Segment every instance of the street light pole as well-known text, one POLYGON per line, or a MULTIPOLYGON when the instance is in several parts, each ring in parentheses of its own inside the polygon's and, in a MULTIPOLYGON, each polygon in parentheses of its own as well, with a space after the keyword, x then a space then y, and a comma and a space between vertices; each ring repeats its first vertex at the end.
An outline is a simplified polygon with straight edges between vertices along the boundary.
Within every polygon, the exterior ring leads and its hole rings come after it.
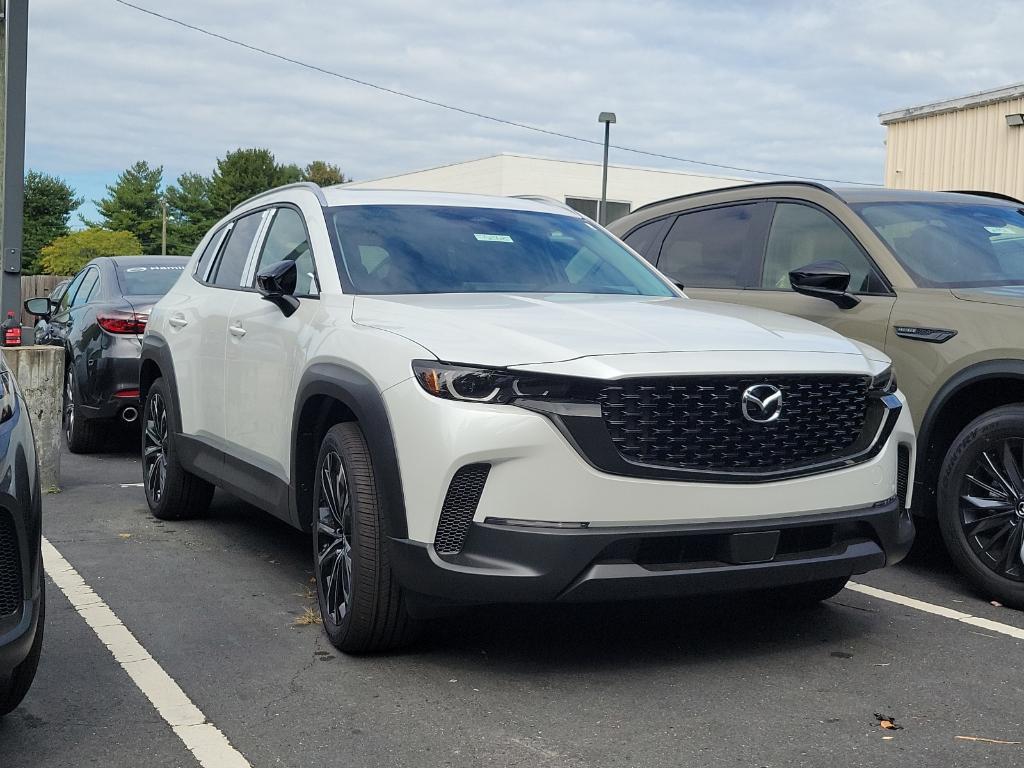
POLYGON ((598 223, 602 225, 607 225, 607 185, 610 130, 610 124, 615 123, 616 119, 615 113, 609 112, 601 112, 597 121, 604 124, 604 148, 602 172, 602 189, 601 198, 598 211, 598 223))
POLYGON ((167 202, 166 197, 161 198, 162 214, 162 228, 161 251, 161 255, 167 255, 167 202))

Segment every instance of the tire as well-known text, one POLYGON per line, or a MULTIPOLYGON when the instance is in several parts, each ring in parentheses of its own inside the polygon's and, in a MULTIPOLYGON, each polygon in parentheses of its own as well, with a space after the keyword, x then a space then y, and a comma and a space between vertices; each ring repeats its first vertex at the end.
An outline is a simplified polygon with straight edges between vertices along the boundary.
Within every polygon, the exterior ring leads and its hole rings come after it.
POLYGON ((179 460, 176 436, 173 429, 173 402, 164 379, 159 377, 149 389, 142 415, 141 433, 143 482, 149 507, 154 517, 163 520, 178 520, 200 517, 206 514, 214 491, 214 485, 184 469, 179 460))
POLYGON ((40 612, 35 636, 28 655, 24 661, 16 667, 10 676, 5 680, 0 679, 0 718, 14 710, 22 701, 32 685, 37 670, 42 648, 45 619, 45 582, 41 575, 40 598, 40 612))
POLYGON ((406 645, 414 639, 417 628, 408 613, 403 592, 391 571, 386 538, 383 531, 381 502, 376 489, 373 466, 363 433, 356 423, 340 423, 328 430, 322 442, 316 464, 311 527, 318 602, 324 627, 331 643, 344 653, 357 654, 386 651, 406 645))
POLYGON ((940 531, 949 554, 957 566, 988 600, 994 598, 1008 606, 1024 610, 1024 565, 1021 548, 1024 543, 1024 405, 1008 405, 989 411, 968 424, 952 443, 940 470, 937 488, 937 513, 940 531))
POLYGON ((78 391, 73 370, 73 366, 69 364, 66 371, 63 398, 63 426, 67 446, 70 452, 78 454, 86 454, 96 452, 100 447, 102 442, 104 421, 85 418, 80 412, 75 399, 78 391))
POLYGON ((847 577, 810 582, 783 587, 773 590, 769 594, 769 599, 773 606, 786 609, 805 609, 816 605, 835 596, 844 589, 848 581, 847 577))

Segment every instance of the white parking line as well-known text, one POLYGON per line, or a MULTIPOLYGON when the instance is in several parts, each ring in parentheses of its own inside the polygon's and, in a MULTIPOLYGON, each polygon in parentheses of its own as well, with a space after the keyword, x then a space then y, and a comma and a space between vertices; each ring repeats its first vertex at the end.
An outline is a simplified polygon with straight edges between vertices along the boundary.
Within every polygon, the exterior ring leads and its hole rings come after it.
POLYGON ((1024 629, 987 619, 919 600, 854 582, 848 582, 847 589, 880 599, 991 631, 996 632, 1018 639, 1024 640, 1024 629))
POLYGON ((250 764, 190 700, 178 685, 159 665, 103 601, 45 537, 42 542, 44 565, 47 573, 149 701, 204 768, 251 768, 250 764))

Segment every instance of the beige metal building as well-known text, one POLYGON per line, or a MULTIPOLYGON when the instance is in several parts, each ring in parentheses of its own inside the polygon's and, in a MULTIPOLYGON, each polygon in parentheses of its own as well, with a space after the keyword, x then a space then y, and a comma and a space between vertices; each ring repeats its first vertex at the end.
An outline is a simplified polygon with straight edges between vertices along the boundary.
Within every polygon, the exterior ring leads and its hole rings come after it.
POLYGON ((973 94, 960 98, 883 113, 879 117, 881 124, 887 127, 885 186, 905 189, 990 191, 1024 199, 1024 83, 973 94))
MULTIPOLYGON (((542 195, 560 200, 596 220, 601 188, 602 165, 598 162, 576 161, 505 153, 497 155, 378 179, 349 183, 345 187, 373 189, 399 189, 503 195, 542 195)), ((711 176, 675 171, 610 164, 608 179, 608 222, 612 221, 647 203, 682 194, 737 185, 749 181, 741 178, 711 176)))

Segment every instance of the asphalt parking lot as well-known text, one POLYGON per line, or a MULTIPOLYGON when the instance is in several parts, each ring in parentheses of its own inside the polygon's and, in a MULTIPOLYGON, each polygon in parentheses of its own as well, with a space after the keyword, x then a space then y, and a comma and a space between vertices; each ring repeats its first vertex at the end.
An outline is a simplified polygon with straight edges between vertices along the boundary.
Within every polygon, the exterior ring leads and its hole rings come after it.
MULTIPOLYGON (((164 524, 147 514, 136 456, 126 447, 122 453, 64 457, 64 490, 45 498, 45 536, 244 760, 254 766, 899 766, 1018 765, 1024 763, 1024 675, 1021 671, 1024 614, 992 605, 969 590, 927 530, 907 564, 856 579, 861 584, 990 621, 972 624, 849 589, 815 610, 793 615, 736 598, 669 604, 485 608, 438 622, 421 645, 397 656, 346 658, 334 650, 310 617, 310 545, 305 536, 219 492, 208 519, 164 524), (893 717, 900 730, 881 729, 876 714, 893 717)), ((0 764, 6 768, 45 766, 196 766, 201 764, 53 581, 48 581, 48 622, 39 676, 24 704, 0 724, 0 764)))

